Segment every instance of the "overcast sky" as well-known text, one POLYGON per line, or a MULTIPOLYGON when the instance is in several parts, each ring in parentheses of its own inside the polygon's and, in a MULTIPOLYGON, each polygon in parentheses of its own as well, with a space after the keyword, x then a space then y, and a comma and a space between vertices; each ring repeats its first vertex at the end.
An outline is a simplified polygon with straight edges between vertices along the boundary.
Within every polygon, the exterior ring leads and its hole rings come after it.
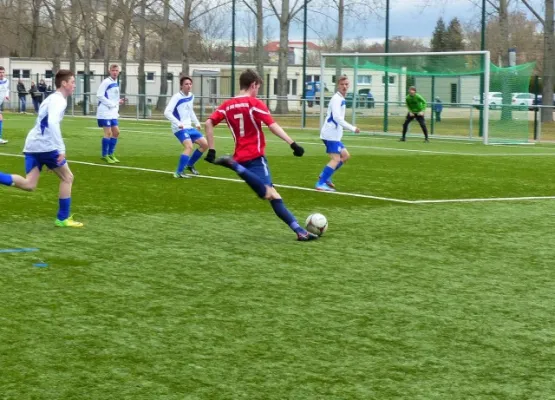
MULTIPOLYGON (((391 5, 390 18, 390 36, 403 36, 428 40, 431 36, 438 18, 443 17, 446 22, 457 16, 463 24, 469 21, 479 22, 480 10, 469 0, 390 0, 391 5)), ((385 33, 385 20, 374 15, 363 22, 348 15, 345 25, 345 36, 346 40, 361 37, 369 39, 383 40, 385 33)), ((309 4, 309 22, 308 37, 312 40, 317 40, 321 37, 335 35, 337 24, 335 20, 337 11, 332 9, 326 10, 320 7, 316 10, 312 10, 309 4), (330 16, 329 19, 316 12, 321 12, 330 16)), ((265 23, 272 26, 273 40, 279 40, 279 34, 276 18, 266 11, 267 17, 265 23)), ((301 23, 292 24, 289 39, 296 40, 302 39, 303 32, 301 23)), ((512 10, 516 7, 523 10, 525 9, 519 0, 512 0, 512 10)), ((529 0, 534 4, 542 0, 529 0)), ((302 18, 302 12, 297 16, 302 18)))

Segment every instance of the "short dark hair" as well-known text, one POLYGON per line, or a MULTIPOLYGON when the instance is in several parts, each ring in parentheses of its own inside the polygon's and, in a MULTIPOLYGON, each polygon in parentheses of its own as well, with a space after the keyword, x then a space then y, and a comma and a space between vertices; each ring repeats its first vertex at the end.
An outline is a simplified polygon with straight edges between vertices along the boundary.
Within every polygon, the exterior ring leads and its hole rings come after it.
POLYGON ((408 90, 411 91, 412 90, 416 91, 416 87, 414 86, 410 86, 408 90))
POLYGON ((188 80, 192 83, 193 83, 192 78, 188 76, 181 76, 180 80, 179 83, 180 81, 180 86, 182 86, 184 81, 187 80, 188 80))
POLYGON ((258 73, 254 70, 252 69, 248 69, 241 73, 239 80, 240 86, 240 90, 245 90, 247 89, 254 83, 262 84, 262 79, 258 73))
POLYGON ((59 69, 55 76, 55 85, 56 89, 58 89, 62 86, 62 82, 64 81, 68 82, 70 78, 74 76, 74 74, 71 70, 65 69, 59 69))
POLYGON ((5 68, 2 66, 0 66, 0 70, 5 71, 5 68))

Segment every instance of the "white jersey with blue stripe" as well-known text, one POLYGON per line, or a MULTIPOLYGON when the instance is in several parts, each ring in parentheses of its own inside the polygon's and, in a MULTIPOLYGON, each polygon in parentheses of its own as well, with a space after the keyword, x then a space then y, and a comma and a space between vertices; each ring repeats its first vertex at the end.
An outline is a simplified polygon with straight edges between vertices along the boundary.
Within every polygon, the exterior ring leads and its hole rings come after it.
POLYGON ((346 102, 343 96, 338 92, 331 97, 328 107, 326 118, 321 129, 320 138, 325 140, 336 141, 341 141, 343 134, 343 129, 347 129, 354 132, 357 129, 352 125, 346 122, 345 119, 346 102))
POLYGON ((29 133, 28 133, 23 151, 26 153, 40 153, 49 152, 57 150, 60 153, 65 153, 65 145, 61 133, 60 124, 64 116, 67 105, 67 99, 58 91, 56 91, 41 103, 35 125, 29 133))
POLYGON ((115 80, 110 77, 104 79, 100 85, 97 92, 98 105, 97 114, 97 119, 117 119, 119 116, 119 105, 120 95, 119 84, 115 80))
POLYGON ((4 80, 0 80, 0 105, 3 104, 4 101, 6 97, 9 97, 9 81, 6 77, 4 80))
POLYGON ((193 128, 193 124, 198 127, 199 123, 193 108, 194 96, 192 93, 186 95, 181 91, 173 95, 164 112, 164 116, 171 122, 171 126, 174 133, 180 131, 179 125, 183 125, 183 129, 193 128))

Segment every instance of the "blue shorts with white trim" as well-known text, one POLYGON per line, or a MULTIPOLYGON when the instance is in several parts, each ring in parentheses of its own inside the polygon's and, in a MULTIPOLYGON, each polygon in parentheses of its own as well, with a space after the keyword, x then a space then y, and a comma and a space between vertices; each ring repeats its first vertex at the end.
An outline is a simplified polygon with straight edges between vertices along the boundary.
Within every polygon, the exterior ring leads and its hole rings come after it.
POLYGON ((239 164, 246 168, 249 171, 253 173, 264 182, 264 184, 269 186, 273 186, 272 180, 270 172, 267 161, 265 157, 258 157, 258 158, 244 162, 240 163, 239 164))
POLYGON ((97 119, 98 127, 107 127, 118 126, 118 119, 97 119))
POLYGON ((57 161, 59 154, 60 153, 56 150, 50 152, 36 153, 25 153, 25 170, 27 174, 34 168, 38 167, 39 171, 41 171, 44 164, 51 170, 63 166, 66 162, 65 158, 59 165, 57 161))
POLYGON ((341 151, 346 148, 342 142, 340 141, 323 140, 324 145, 325 143, 326 149, 326 153, 329 154, 341 154, 341 151))
POLYGON ((181 144, 184 140, 190 139, 193 143, 197 141, 199 139, 203 137, 202 133, 200 133, 197 129, 193 128, 187 128, 174 133, 174 134, 181 144))

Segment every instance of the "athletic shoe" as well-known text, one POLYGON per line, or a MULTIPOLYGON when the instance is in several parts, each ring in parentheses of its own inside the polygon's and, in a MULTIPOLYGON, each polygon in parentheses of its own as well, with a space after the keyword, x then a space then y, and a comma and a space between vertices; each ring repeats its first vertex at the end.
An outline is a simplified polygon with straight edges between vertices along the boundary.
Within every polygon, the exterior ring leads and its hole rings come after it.
POLYGON ((316 240, 320 237, 310 232, 307 232, 307 231, 303 233, 297 233, 297 240, 300 241, 307 241, 316 240))
POLYGON ((73 220, 73 216, 70 216, 70 217, 64 220, 55 219, 55 226, 60 227, 83 227, 84 224, 73 220))
POLYGON ((425 143, 429 143, 429 139, 427 137, 424 141, 425 143))
POLYGON ((114 163, 120 163, 120 161, 116 158, 114 154, 110 154, 112 155, 107 156, 112 159, 114 163))
MULTIPOLYGON (((327 185, 331 188, 335 189, 335 184, 330 180, 328 180, 324 183, 327 185)), ((320 180, 320 177, 319 178, 320 180)))
POLYGON ((174 178, 190 178, 190 176, 186 175, 187 174, 179 173, 175 172, 173 175, 174 178))
POLYGON ((109 156, 104 156, 100 158, 106 162, 106 163, 111 164, 115 164, 115 161, 109 156))
POLYGON ((191 174, 195 175, 199 175, 199 172, 193 167, 195 166, 187 166, 186 169, 191 172, 191 174))
POLYGON ((229 155, 225 155, 214 160, 214 164, 229 168, 229 169, 233 169, 233 167, 236 162, 233 158, 233 157, 229 155))
POLYGON ((335 189, 334 189, 326 184, 326 183, 322 184, 316 184, 315 188, 317 189, 315 190, 322 191, 335 192, 335 189))
POLYGON ((399 141, 401 142, 405 142, 406 140, 406 138, 402 137, 402 139, 401 137, 399 141))
POLYGON ((8 143, 8 140, 0 139, 0 144, 4 144, 8 143))

